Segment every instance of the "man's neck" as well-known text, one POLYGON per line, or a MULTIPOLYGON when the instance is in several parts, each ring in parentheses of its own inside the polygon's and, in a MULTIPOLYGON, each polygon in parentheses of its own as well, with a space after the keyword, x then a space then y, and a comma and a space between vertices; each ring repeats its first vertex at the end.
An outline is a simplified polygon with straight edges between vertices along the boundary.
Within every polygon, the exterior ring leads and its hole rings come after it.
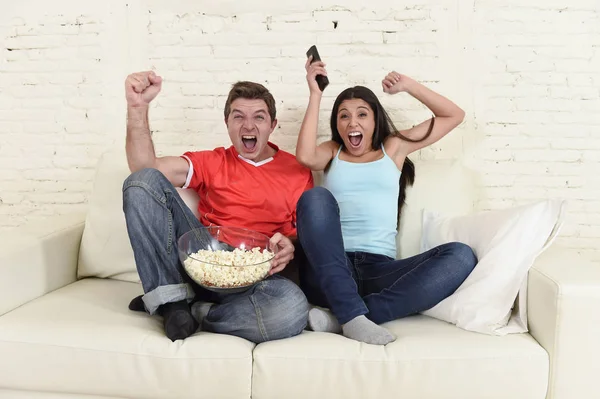
POLYGON ((257 158, 253 160, 255 163, 258 163, 268 159, 272 157, 276 154, 277 151, 272 147, 268 144, 267 144, 261 153, 257 158))

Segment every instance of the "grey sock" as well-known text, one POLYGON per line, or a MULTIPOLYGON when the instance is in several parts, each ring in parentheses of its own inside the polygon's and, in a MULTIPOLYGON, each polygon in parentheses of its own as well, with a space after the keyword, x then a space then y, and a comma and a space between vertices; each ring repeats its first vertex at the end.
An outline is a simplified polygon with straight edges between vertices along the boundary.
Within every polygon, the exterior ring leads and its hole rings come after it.
POLYGON ((202 322, 203 320, 209 312, 211 307, 212 307, 213 303, 205 302, 197 302, 193 304, 191 308, 191 312, 194 318, 198 321, 199 325, 199 331, 202 327, 202 322))
POLYGON ((308 325, 311 330, 319 332, 341 333, 342 329, 339 323, 335 317, 329 310, 322 308, 317 307, 313 307, 309 312, 308 317, 308 325))
POLYGON ((349 338, 366 343, 378 345, 385 345, 393 341, 397 338, 387 330, 368 319, 363 314, 342 325, 343 335, 349 338))

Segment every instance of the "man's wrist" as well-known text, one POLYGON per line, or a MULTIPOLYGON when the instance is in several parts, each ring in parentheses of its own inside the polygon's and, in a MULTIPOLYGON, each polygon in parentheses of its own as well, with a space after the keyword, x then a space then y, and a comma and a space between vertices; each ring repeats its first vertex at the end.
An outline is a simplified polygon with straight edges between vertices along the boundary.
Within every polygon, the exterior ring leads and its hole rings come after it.
POLYGON ((128 103, 127 108, 128 113, 147 113, 149 108, 149 104, 133 105, 129 105, 128 103))
POLYGON ((127 111, 127 121, 128 121, 148 124, 148 109, 149 109, 148 105, 142 106, 129 106, 128 104, 127 111))

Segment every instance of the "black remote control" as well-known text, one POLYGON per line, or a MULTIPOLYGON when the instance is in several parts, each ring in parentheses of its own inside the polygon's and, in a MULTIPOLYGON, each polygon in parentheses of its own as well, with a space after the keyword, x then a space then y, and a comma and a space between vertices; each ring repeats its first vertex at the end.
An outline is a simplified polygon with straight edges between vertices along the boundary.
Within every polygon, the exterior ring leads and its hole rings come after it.
MULTIPOLYGON (((308 58, 309 57, 312 56, 312 60, 311 63, 317 61, 321 61, 319 54, 315 45, 314 45, 309 48, 309 49, 306 54, 308 58)), ((316 80, 318 84, 319 89, 323 92, 329 83, 329 81, 327 77, 323 75, 317 75, 316 80)))

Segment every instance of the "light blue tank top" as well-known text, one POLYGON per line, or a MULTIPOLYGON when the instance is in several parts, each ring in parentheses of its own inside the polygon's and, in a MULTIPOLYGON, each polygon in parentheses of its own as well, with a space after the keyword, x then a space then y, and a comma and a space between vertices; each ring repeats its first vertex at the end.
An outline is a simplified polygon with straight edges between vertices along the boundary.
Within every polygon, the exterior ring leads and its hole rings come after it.
POLYGON ((332 161, 329 170, 325 173, 323 186, 329 190, 337 200, 340 209, 341 225, 345 250, 349 252, 359 251, 385 255, 396 259, 396 243, 398 211, 399 180, 401 172, 382 147, 384 157, 378 160, 366 163, 355 163, 339 160, 340 149, 332 161))

